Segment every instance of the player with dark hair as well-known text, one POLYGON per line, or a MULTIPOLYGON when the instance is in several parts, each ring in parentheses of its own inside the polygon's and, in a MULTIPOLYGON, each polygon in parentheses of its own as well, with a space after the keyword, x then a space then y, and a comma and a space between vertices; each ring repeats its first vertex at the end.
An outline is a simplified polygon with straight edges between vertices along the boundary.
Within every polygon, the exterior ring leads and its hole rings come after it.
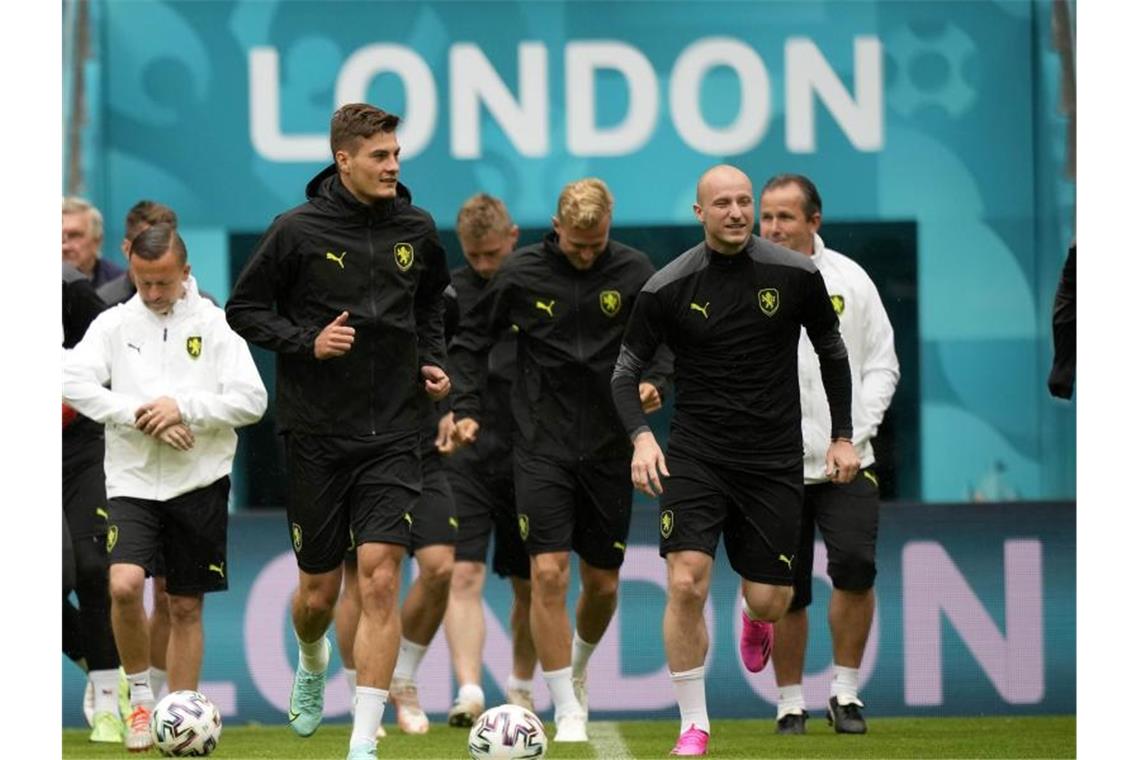
POLYGON ((299 584, 291 610, 300 659, 290 701, 290 724, 301 737, 313 734, 321 720, 330 647, 326 637, 341 586, 344 555, 351 543, 356 545, 361 617, 353 651, 358 679, 349 757, 374 757, 376 732, 380 724, 400 641, 398 602, 401 562, 411 540, 411 524, 423 485, 418 447, 423 396, 440 400, 451 388, 444 366, 442 295, 450 280, 433 217, 411 203, 411 193, 399 181, 398 117, 363 103, 343 105, 331 116, 330 141, 334 162, 306 186, 307 202, 280 215, 269 228, 236 283, 225 311, 231 324, 247 341, 277 353, 277 423, 285 437, 288 531, 298 564, 299 584))

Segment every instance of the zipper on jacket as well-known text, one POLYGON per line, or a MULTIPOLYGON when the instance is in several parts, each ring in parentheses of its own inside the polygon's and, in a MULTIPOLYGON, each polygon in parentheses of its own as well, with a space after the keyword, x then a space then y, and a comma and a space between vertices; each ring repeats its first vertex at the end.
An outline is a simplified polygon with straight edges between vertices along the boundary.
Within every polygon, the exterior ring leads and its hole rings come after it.
MULTIPOLYGON (((374 324, 378 321, 375 294, 375 256, 372 233, 372 216, 370 211, 367 223, 368 232, 369 264, 369 295, 371 316, 374 324)), ((374 353, 369 350, 369 371, 370 377, 368 397, 369 401, 369 413, 371 434, 376 435, 375 397, 376 391, 376 358, 374 353)))
MULTIPOLYGON (((572 305, 575 317, 575 332, 576 354, 580 365, 585 365, 585 360, 582 343, 581 308, 579 301, 579 289, 578 272, 572 278, 572 305)), ((577 416, 577 458, 580 462, 583 458, 584 442, 583 419, 586 400, 585 395, 586 383, 578 382, 578 406, 579 412, 577 416)), ((589 370, 587 366, 587 375, 589 370)))

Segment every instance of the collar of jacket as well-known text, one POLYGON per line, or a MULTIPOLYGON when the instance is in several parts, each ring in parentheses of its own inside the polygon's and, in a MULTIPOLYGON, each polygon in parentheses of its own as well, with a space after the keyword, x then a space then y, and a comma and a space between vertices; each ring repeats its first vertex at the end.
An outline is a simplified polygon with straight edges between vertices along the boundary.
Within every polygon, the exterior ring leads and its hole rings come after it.
POLYGON ((202 298, 193 275, 188 275, 184 285, 185 290, 182 298, 175 302, 170 312, 162 315, 156 314, 146 307, 137 291, 126 304, 130 308, 143 313, 162 323, 180 319, 187 314, 192 312, 202 298))
POLYGON ((388 218, 395 214, 399 208, 406 204, 410 204, 412 196, 409 189, 398 181, 396 199, 382 199, 370 205, 363 204, 349 192, 340 179, 336 164, 332 163, 312 178, 306 185, 306 197, 316 205, 324 205, 343 215, 370 220, 388 218))
POLYGON ((594 261, 590 268, 586 270, 580 270, 573 266, 559 246, 559 237, 555 231, 549 230, 543 238, 542 242, 544 250, 551 255, 559 262, 556 266, 562 266, 569 272, 579 275, 583 275, 603 267, 612 254, 612 241, 608 240, 605 248, 594 261))

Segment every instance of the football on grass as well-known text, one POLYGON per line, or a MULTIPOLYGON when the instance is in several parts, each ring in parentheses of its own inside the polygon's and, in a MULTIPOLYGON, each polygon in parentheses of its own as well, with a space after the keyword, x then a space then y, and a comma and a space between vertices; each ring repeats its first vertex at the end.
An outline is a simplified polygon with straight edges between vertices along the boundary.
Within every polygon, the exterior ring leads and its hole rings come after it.
POLYGON ((150 730, 155 746, 164 757, 192 757, 209 755, 215 748, 221 734, 222 724, 219 711, 210 700, 197 691, 181 690, 170 693, 157 703, 151 717, 150 730))
POLYGON ((542 722, 534 713, 520 706, 505 704, 486 710, 474 723, 469 733, 468 744, 469 755, 474 760, 518 760, 524 758, 543 758, 546 752, 547 740, 542 722))

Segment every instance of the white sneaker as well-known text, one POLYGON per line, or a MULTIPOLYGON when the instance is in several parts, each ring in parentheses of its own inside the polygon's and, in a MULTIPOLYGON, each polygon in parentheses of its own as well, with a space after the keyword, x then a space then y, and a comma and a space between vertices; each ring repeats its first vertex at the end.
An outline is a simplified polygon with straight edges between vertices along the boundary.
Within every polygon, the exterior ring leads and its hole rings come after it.
POLYGON ((573 712, 556 717, 556 732, 553 742, 588 742, 586 714, 573 712))
POLYGON ((137 705, 132 712, 127 720, 124 741, 127 750, 134 752, 143 752, 152 748, 153 742, 149 726, 153 704, 150 709, 143 705, 137 705))
POLYGON ((414 682, 410 680, 393 678, 390 684, 389 693, 390 700, 395 704, 397 713, 397 723, 403 732, 409 734, 426 734, 429 728, 429 721, 419 702, 417 688, 414 682))
POLYGON ((451 727, 469 728, 473 725, 475 720, 484 712, 484 704, 471 700, 460 700, 458 697, 448 713, 448 722, 451 727))
POLYGON ((378 726, 374 736, 375 739, 381 739, 387 737, 387 733, 383 725, 378 726))

